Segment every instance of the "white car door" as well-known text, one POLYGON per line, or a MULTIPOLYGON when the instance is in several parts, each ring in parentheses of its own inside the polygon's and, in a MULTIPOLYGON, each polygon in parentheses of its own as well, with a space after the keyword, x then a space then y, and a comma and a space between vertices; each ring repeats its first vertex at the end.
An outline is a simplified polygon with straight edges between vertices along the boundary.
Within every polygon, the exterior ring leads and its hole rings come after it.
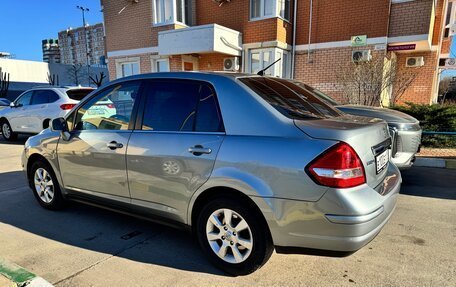
POLYGON ((29 132, 30 129, 27 118, 28 109, 30 106, 31 99, 34 91, 30 91, 23 94, 17 98, 14 102, 14 107, 11 107, 9 111, 5 115, 11 127, 14 132, 29 132))
POLYGON ((58 111, 60 110, 56 110, 53 103, 58 101, 60 98, 54 91, 50 90, 46 90, 35 90, 32 97, 31 104, 28 110, 27 120, 29 124, 30 132, 39 133, 44 128, 43 126, 45 121, 50 120, 59 116, 58 111))

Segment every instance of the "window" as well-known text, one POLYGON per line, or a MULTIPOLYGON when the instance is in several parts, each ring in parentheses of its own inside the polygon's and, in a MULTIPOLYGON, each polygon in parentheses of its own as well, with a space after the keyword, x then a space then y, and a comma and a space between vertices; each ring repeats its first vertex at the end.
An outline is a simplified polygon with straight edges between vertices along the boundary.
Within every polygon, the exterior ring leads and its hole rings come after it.
POLYGON ((93 91, 93 89, 69 89, 71 90, 67 90, 66 93, 70 99, 80 101, 93 91))
POLYGON ((145 93, 146 99, 146 105, 144 113, 142 130, 166 131, 179 131, 216 132, 223 130, 221 117, 217 107, 216 97, 213 89, 206 84, 194 81, 161 80, 163 81, 151 81, 149 87, 145 93))
POLYGON ((157 60, 153 60, 154 70, 156 72, 168 72, 170 71, 169 64, 169 59, 155 59, 157 60))
POLYGON ((115 85, 103 91, 82 106, 76 113, 75 128, 77 130, 128 130, 134 104, 138 94, 140 83, 136 81, 134 82, 128 82, 115 85))
POLYGON ((312 89, 302 83, 295 81, 262 77, 247 77, 239 79, 252 90, 260 96, 278 111, 288 118, 301 120, 305 119, 338 117, 342 114, 330 105, 319 96, 315 95, 312 89))
POLYGON ((126 63, 121 63, 121 69, 122 77, 125 77, 139 74, 139 62, 128 62, 126 63))
POLYGON ((269 48, 267 49, 254 49, 250 50, 249 54, 248 63, 248 72, 255 74, 264 69, 279 59, 281 60, 269 68, 265 71, 265 75, 280 77, 285 78, 290 78, 290 72, 288 52, 284 50, 277 48, 269 48))
POLYGON ((280 17, 286 20, 290 20, 290 0, 250 0, 250 19, 258 19, 276 17, 280 17))
POLYGON ((55 92, 48 90, 37 90, 35 91, 34 91, 31 103, 31 105, 45 104, 54 102, 58 100, 60 98, 59 97, 55 92))
POLYGON ((189 10, 191 6, 188 0, 154 0, 154 24, 168 24, 176 22, 187 24, 189 23, 189 15, 191 15, 189 10))
POLYGON ((25 106, 30 105, 31 100, 33 92, 33 90, 22 95, 20 98, 15 101, 15 105, 18 106, 25 106))

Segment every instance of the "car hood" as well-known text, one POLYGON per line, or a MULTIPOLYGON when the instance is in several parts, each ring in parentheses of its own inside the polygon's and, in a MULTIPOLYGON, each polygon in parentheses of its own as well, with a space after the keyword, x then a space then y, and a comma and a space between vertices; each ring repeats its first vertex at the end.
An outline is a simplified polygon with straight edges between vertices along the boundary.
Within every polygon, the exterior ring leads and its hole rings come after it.
POLYGON ((397 123, 406 124, 408 123, 417 124, 420 122, 415 118, 402 112, 386 108, 375 107, 358 105, 341 105, 335 107, 345 113, 353 115, 368 117, 379 118, 384 120, 388 123, 397 123))

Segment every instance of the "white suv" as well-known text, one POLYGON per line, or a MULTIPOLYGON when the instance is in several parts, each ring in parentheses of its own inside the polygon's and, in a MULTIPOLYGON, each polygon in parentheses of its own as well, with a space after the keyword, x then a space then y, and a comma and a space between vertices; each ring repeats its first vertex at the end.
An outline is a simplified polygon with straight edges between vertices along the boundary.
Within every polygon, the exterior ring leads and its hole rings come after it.
POLYGON ((67 114, 77 103, 95 89, 88 87, 52 87, 36 87, 21 94, 15 101, 10 104, 10 107, 0 110, 0 120, 1 132, 6 141, 14 141, 19 133, 28 134, 36 134, 48 127, 51 119, 61 117, 67 114))

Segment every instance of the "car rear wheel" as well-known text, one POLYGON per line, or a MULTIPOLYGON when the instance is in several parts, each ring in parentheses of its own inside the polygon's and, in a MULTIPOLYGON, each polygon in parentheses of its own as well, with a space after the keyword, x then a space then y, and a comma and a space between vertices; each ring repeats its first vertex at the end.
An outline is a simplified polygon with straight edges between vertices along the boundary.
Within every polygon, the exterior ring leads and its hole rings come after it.
POLYGON ((5 120, 1 122, 1 130, 3 138, 7 141, 15 141, 17 138, 17 133, 13 132, 13 131, 8 121, 6 120, 5 120))
POLYGON ((54 210, 62 209, 65 205, 65 203, 61 193, 59 185, 55 175, 51 167, 46 163, 42 161, 38 161, 32 164, 29 178, 31 187, 36 198, 41 206, 47 209, 54 210))
POLYGON ((266 263, 270 257, 273 251, 273 246, 271 237, 266 225, 258 217, 262 215, 257 213, 250 207, 230 198, 218 198, 211 201, 204 206, 199 215, 197 222, 197 235, 199 244, 212 263, 220 269, 232 275, 246 275, 251 273, 258 269, 266 263))

